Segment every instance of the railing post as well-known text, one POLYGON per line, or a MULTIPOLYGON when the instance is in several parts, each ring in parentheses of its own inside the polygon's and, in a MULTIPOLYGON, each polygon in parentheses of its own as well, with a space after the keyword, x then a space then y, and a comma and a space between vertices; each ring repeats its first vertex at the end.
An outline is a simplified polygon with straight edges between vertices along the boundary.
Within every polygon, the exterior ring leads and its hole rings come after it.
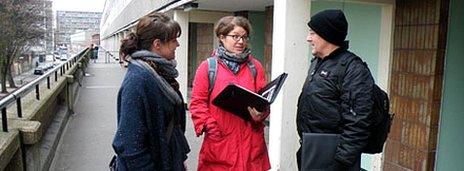
POLYGON ((39 86, 39 84, 37 84, 36 87, 36 99, 39 100, 40 100, 39 86))
POLYGON ((47 88, 50 89, 50 77, 48 75, 47 80, 47 88))
POLYGON ((22 118, 22 112, 21 101, 21 97, 18 97, 16 100, 17 110, 17 114, 19 118, 22 118))
POLYGON ((58 77, 57 74, 57 72, 59 71, 55 70, 55 81, 56 83, 58 79, 56 78, 58 77))
POLYGON ((108 54, 110 53, 106 52, 105 55, 105 63, 108 63, 109 59, 108 61, 109 55, 108 54))
POLYGON ((8 132, 7 117, 7 111, 6 107, 2 109, 2 126, 3 132, 8 132))

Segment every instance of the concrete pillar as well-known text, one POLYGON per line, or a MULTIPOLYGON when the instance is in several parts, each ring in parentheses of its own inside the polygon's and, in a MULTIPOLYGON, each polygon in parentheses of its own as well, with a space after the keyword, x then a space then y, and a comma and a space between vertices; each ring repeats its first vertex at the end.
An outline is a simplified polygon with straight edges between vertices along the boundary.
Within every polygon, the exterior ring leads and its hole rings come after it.
POLYGON ((272 168, 271 170, 297 170, 296 158, 295 154, 299 146, 298 137, 296 127, 296 111, 297 99, 303 85, 310 62, 309 44, 306 41, 306 37, 309 30, 306 24, 310 17, 310 0, 303 0, 299 1, 289 0, 274 0, 273 38, 272 63, 272 79, 284 72, 288 73, 289 75, 277 98, 271 107, 269 147, 269 152, 272 168))
POLYGON ((188 37, 189 31, 188 33, 189 27, 189 14, 190 13, 179 10, 175 10, 174 13, 174 20, 176 20, 179 24, 181 28, 181 35, 178 39, 178 41, 180 45, 177 49, 176 51, 177 69, 179 72, 179 76, 177 79, 180 85, 180 92, 182 93, 184 101, 185 100, 187 100, 187 96, 188 76, 188 37))
MULTIPOLYGON (((390 67, 392 53, 393 41, 393 31, 394 23, 393 25, 394 7, 394 2, 391 2, 391 4, 382 4, 381 19, 379 46, 378 74, 378 84, 380 87, 388 92, 389 89, 390 67)), ((375 154, 373 155, 371 168, 366 168, 367 170, 378 171, 382 170, 383 156, 384 152, 379 154, 375 154)))
POLYGON ((388 85, 390 76, 390 66, 391 58, 393 50, 392 51, 393 43, 393 35, 394 19, 393 21, 394 13, 394 2, 391 2, 391 4, 383 4, 381 12, 381 21, 379 45, 379 54, 378 67, 379 65, 378 72, 379 84, 383 89, 388 91, 389 89, 388 85))

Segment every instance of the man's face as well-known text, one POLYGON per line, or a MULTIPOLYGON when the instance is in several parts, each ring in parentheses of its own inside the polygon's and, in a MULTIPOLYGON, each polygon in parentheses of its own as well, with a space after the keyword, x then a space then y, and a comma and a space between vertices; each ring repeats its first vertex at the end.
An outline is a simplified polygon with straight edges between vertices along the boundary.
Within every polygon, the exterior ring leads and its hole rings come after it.
POLYGON ((318 57, 325 57, 321 55, 323 55, 323 51, 328 47, 329 43, 321 37, 315 32, 311 29, 310 29, 306 39, 307 39, 307 42, 311 45, 312 49, 311 53, 312 53, 313 56, 318 57))

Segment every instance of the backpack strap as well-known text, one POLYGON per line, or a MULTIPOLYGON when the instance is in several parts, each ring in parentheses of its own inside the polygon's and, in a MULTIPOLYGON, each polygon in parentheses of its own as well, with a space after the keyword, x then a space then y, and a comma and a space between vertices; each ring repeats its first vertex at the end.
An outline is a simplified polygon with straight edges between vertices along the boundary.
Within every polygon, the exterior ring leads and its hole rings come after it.
POLYGON ((208 91, 208 95, 209 97, 214 87, 215 82, 216 78, 217 64, 217 60, 214 56, 212 57, 207 58, 208 64, 208 76, 209 84, 208 91))
POLYGON ((255 65, 252 61, 253 60, 249 60, 247 64, 248 67, 252 73, 253 78, 254 82, 254 86, 256 90, 256 83, 257 71, 255 65))
POLYGON ((256 80, 257 72, 255 65, 252 61, 253 60, 249 60, 247 64, 247 65, 251 71, 253 76, 254 80, 256 80))

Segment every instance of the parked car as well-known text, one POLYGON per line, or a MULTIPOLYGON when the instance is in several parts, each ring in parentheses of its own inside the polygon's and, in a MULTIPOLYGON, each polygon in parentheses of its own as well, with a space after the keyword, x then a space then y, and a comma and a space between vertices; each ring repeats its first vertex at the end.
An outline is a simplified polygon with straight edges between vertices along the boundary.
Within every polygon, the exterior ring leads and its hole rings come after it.
POLYGON ((51 62, 55 61, 54 56, 53 54, 47 54, 45 57, 45 61, 51 62))
POLYGON ((54 67, 53 63, 47 63, 43 66, 47 69, 46 70, 52 69, 54 67))
POLYGON ((60 60, 63 61, 67 61, 68 59, 68 54, 63 54, 60 56, 60 60))
POLYGON ((43 75, 45 73, 45 69, 40 66, 38 68, 37 66, 34 70, 34 75, 43 75))

